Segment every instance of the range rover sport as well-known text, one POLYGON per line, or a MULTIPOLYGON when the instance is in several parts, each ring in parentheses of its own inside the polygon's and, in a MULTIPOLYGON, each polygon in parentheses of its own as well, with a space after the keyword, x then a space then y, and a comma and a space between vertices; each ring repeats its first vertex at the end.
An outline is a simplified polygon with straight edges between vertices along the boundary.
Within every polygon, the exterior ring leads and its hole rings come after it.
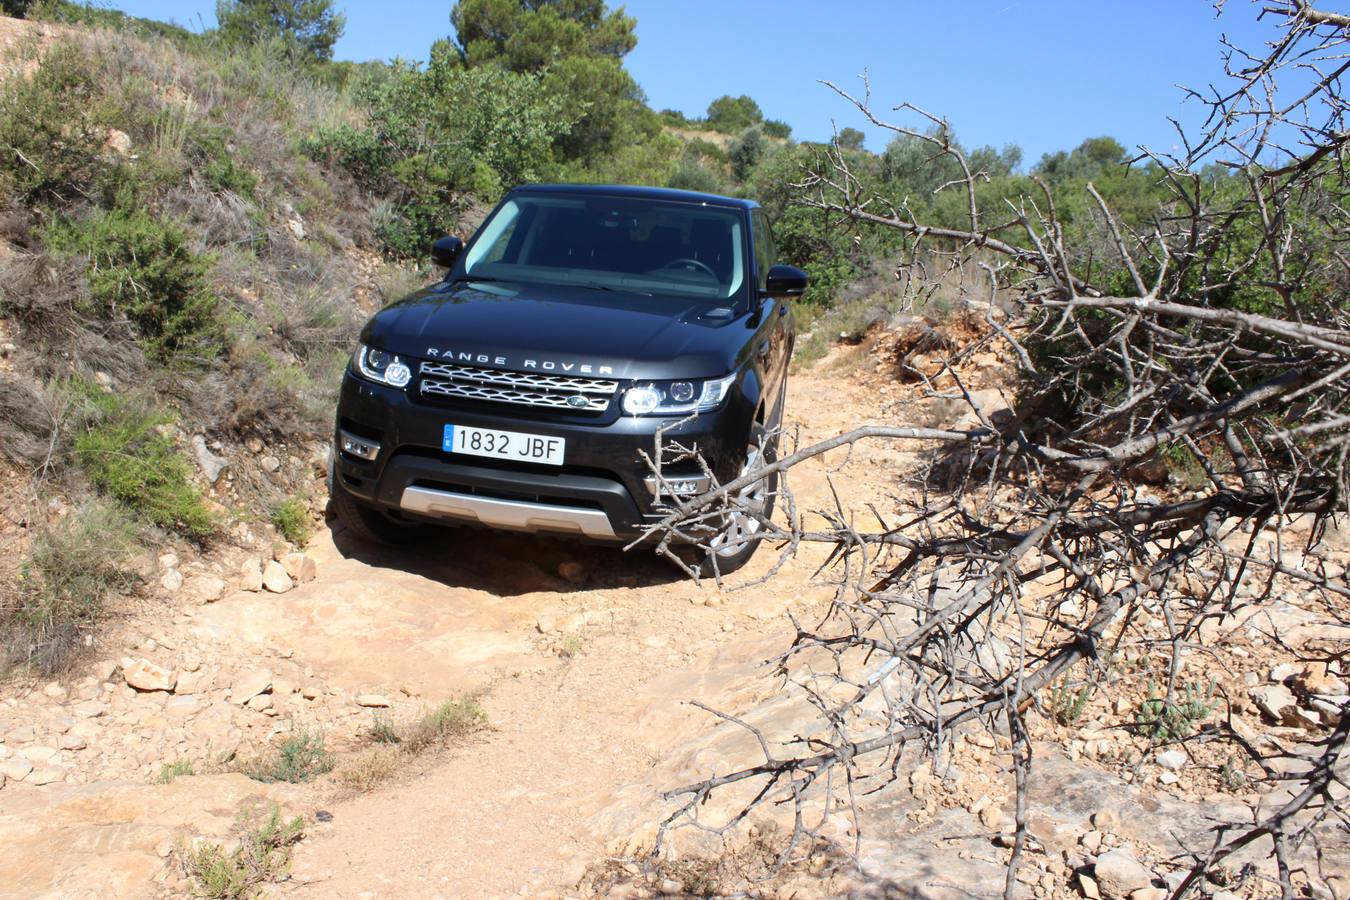
MULTIPOLYGON (((451 236, 436 241, 431 255, 448 270, 443 280, 382 310, 365 325, 341 388, 329 485, 334 512, 357 537, 394 544, 418 537, 427 524, 466 524, 623 543, 639 538, 671 499, 703 493, 711 482, 695 458, 663 463, 661 480, 652 471, 659 432, 664 445, 694 450, 721 483, 771 460, 783 412, 794 331, 789 299, 806 289, 805 273, 776 263, 767 216, 753 201, 665 189, 537 184, 510 191, 466 244, 451 236)), ((684 549, 687 563, 728 572, 746 563, 758 544, 759 518, 729 511, 707 541, 684 549)), ((750 486, 737 499, 746 508, 771 513, 774 481, 770 476, 750 486)))

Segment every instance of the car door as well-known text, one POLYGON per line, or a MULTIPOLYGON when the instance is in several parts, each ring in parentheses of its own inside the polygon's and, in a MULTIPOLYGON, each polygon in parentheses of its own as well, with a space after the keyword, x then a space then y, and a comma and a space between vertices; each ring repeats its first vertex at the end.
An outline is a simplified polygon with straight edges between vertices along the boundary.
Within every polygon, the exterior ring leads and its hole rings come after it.
POLYGON ((776 250, 767 218, 762 210, 756 209, 752 211, 752 221, 757 283, 762 321, 760 343, 766 387, 766 422, 777 423, 781 414, 782 386, 786 378, 790 352, 792 324, 791 309, 787 300, 769 297, 763 293, 767 285, 767 273, 776 261, 776 250))

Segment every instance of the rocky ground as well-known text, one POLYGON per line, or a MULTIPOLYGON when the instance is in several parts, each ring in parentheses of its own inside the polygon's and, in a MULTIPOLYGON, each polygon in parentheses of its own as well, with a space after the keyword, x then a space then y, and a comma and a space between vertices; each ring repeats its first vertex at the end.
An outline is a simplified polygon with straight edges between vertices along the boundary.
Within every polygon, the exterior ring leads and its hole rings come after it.
MULTIPOLYGON (((735 590, 768 570, 775 557, 766 551, 727 589, 693 584, 650 556, 544 539, 453 530, 413 551, 376 551, 326 526, 302 549, 263 529, 239 531, 230 550, 204 560, 172 547, 158 560, 159 593, 111 622, 86 668, 67 681, 7 684, 0 698, 0 896, 178 895, 192 890, 179 865, 184 840, 225 836, 248 805, 275 801, 307 818, 290 879, 268 890, 303 896, 377 897, 696 893, 735 882, 710 856, 719 854, 752 873, 781 822, 765 814, 729 848, 689 844, 680 866, 645 871, 626 859, 649 840, 665 806, 658 793, 748 760, 745 735, 687 704, 690 699, 751 717, 789 735, 808 720, 800 698, 781 690, 760 665, 793 635, 785 613, 812 619, 828 605, 831 587, 813 577, 825 550, 807 546, 769 582, 735 590), (402 760, 381 786, 357 792, 343 770, 367 758, 378 723, 409 721, 448 698, 477 697, 488 726, 438 753, 402 760), (237 774, 299 729, 322 733, 339 760, 335 772, 304 785, 263 785, 237 774)), ((1146 696, 1149 659, 1142 653, 1066 722, 1035 718, 1040 795, 1032 828, 1038 842, 1021 875, 1027 895, 1156 898, 1176 874, 1179 848, 1205 845, 1216 816, 1244 822, 1279 799, 1215 743, 1156 748, 1129 728, 1146 696)), ((998 737, 970 734, 941 767, 918 761, 866 808, 857 866, 828 855, 753 888, 764 896, 999 894, 1011 815, 998 737)), ((1254 586, 1209 627, 1216 650, 1187 657, 1183 676, 1211 690, 1212 708, 1260 747, 1298 749, 1325 736, 1347 691, 1341 662, 1349 632, 1283 584, 1270 597, 1254 586), (1292 663, 1297 650, 1322 650, 1320 666, 1292 663)), ((964 413, 948 401, 917 400, 915 388, 894 379, 894 356, 888 346, 847 349, 792 380, 790 435, 806 443, 869 420, 957 424, 964 413)), ((868 443, 794 470, 791 486, 803 509, 893 496, 917 459, 900 447, 868 443)), ((311 484, 322 495, 312 447, 247 450, 311 484)), ((981 401, 999 409, 1004 365, 988 355, 970 361, 972 383, 981 401)), ((1326 850, 1317 890, 1346 894, 1350 861, 1343 840, 1326 850)), ((1333 531, 1311 561, 1345 575, 1350 534, 1333 531)), ((1271 884, 1237 867, 1232 886, 1243 895, 1269 894, 1271 884)), ((1298 533, 1266 536, 1306 566, 1298 533)), ((840 820, 830 834, 850 849, 852 823, 840 820)), ((1264 872, 1256 849, 1243 860, 1264 872)))

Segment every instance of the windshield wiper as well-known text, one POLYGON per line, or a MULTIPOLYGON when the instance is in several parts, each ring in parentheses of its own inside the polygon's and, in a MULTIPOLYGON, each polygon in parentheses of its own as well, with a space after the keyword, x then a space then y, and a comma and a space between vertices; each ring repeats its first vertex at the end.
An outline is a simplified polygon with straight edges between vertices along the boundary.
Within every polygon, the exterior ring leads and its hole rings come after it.
POLYGON ((592 290, 610 292, 619 292, 647 296, 653 296, 650 292, 640 290, 633 288, 618 288, 608 285, 593 282, 591 283, 580 283, 575 286, 577 286, 592 290))

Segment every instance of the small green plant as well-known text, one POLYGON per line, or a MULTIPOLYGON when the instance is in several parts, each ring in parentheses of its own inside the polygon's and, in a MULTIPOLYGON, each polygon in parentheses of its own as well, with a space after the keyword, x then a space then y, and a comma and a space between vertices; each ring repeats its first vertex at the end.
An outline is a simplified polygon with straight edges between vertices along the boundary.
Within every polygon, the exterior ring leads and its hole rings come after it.
POLYGON ((1091 685, 1084 685, 1077 689, 1072 689, 1066 677, 1055 683, 1051 698, 1051 713, 1056 722, 1062 726, 1069 726, 1080 718, 1091 696, 1091 685))
POLYGON ((140 583, 134 559, 142 551, 137 528, 117 506, 97 499, 76 510, 54 525, 43 525, 34 530, 27 557, 20 561, 18 577, 0 585, 0 674, 17 665, 41 675, 57 674, 77 658, 111 598, 134 591, 140 583))
POLYGON ((261 823, 253 824, 247 817, 240 822, 243 833, 238 846, 231 852, 218 844, 206 843, 185 850, 182 855, 184 872, 195 882, 198 894, 203 897, 221 900, 238 900, 255 896, 259 887, 266 883, 284 880, 289 871, 291 848, 303 835, 303 819, 298 816, 286 821, 278 807, 273 805, 269 814, 261 823))
POLYGON ((135 399, 115 394, 106 394, 92 387, 76 385, 77 393, 82 394, 86 406, 87 426, 74 440, 74 458, 96 486, 151 523, 198 539, 214 534, 217 524, 190 478, 192 466, 162 429, 174 420, 169 414, 150 409, 135 399))
POLYGON ((467 734, 483 726, 486 722, 486 716, 476 698, 469 696, 445 701, 426 714, 404 733, 400 746, 407 752, 417 754, 430 747, 467 734))
POLYGON ((375 743, 390 744, 399 744, 402 738, 390 717, 386 714, 376 713, 369 732, 370 739, 375 743))
POLYGON ((292 496, 278 504, 272 512, 271 521, 286 540, 296 545, 303 545, 312 535, 312 526, 306 501, 299 496, 292 496))
POLYGON ((1247 790, 1251 787, 1252 779, 1244 770, 1241 759, 1230 755, 1220 769, 1220 780, 1224 787, 1231 792, 1235 793, 1247 790))
POLYGON ((194 765, 190 759, 178 759, 171 763, 163 765, 156 780, 160 784, 168 784, 180 777, 191 776, 195 774, 194 765))
POLYGON ((1187 682, 1183 688, 1184 697, 1178 702, 1170 702, 1164 697, 1158 696, 1158 686, 1151 678, 1148 684, 1148 698, 1140 705, 1139 724, 1144 733, 1153 739, 1162 742, 1179 740, 1189 736, 1213 712, 1215 684, 1213 679, 1209 680, 1208 687, 1203 690, 1194 682, 1187 682))
POLYGON ((307 782, 332 770, 334 766, 334 755, 326 749, 324 734, 320 731, 301 728, 294 731, 280 743, 272 756, 255 761, 245 772, 256 781, 298 783, 307 782))
POLYGON ((560 655, 566 658, 573 658, 579 654, 583 646, 583 638, 579 635, 574 633, 570 633, 564 636, 560 650, 560 655))

